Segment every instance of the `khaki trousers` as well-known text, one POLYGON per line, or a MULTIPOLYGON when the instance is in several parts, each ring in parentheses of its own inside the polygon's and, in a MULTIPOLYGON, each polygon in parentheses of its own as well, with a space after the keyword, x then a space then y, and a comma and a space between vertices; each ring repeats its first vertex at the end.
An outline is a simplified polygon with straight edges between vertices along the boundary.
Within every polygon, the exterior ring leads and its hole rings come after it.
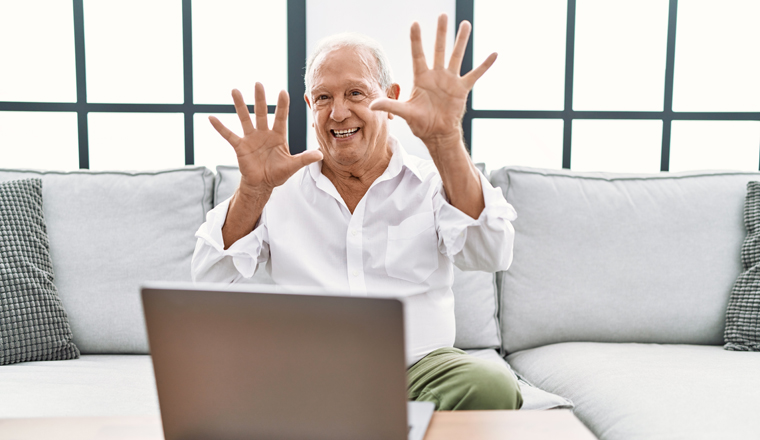
POLYGON ((432 352, 412 366, 407 370, 408 386, 408 396, 410 400, 434 402, 437 410, 485 410, 518 409, 522 406, 522 398, 518 383, 512 372, 505 366, 492 361, 476 358, 456 348, 442 348, 432 352))

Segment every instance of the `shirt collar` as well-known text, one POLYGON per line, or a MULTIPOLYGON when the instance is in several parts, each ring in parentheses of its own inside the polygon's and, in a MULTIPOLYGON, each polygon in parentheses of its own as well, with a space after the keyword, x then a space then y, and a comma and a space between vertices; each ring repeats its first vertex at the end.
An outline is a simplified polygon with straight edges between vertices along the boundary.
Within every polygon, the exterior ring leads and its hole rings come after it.
MULTIPOLYGON (((421 181, 423 180, 420 173, 415 160, 405 150, 396 137, 389 135, 389 143, 391 148, 392 156, 387 168, 380 178, 384 180, 392 178, 399 174, 403 168, 407 168, 421 181)), ((321 175, 322 161, 318 161, 308 165, 308 170, 311 177, 317 183, 321 175)))

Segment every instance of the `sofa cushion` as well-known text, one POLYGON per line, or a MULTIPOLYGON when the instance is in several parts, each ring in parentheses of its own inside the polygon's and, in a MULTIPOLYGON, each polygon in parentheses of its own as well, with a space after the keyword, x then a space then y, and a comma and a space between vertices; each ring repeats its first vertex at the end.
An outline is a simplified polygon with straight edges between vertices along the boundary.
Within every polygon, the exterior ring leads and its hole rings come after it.
POLYGON ((741 270, 740 251, 745 234, 742 218, 746 182, 760 178, 760 173, 742 172, 705 172, 622 175, 513 167, 491 172, 492 183, 501 187, 519 216, 513 223, 516 232, 513 265, 501 277, 501 323, 504 348, 509 352, 565 341, 722 344, 726 306, 731 288, 741 270))
MULTIPOLYGON (((455 347, 463 349, 486 348, 498 348, 501 344, 501 338, 498 322, 498 302, 493 274, 475 271, 469 272, 462 271, 455 266, 453 290, 455 298, 455 310, 456 330, 455 347)), ((214 193, 215 197, 215 205, 232 196, 238 185, 241 177, 238 167, 230 166, 218 166, 214 193)), ((274 283, 261 265, 251 280, 243 281, 247 283, 268 284, 274 283)))
POLYGON ((57 293, 49 250, 49 244, 43 212, 42 193, 42 181, 38 179, 26 179, 0 183, 0 365, 31 361, 73 359, 79 357, 79 351, 72 341, 72 334, 67 317, 57 293))
POLYGON ((67 361, 35 362, 3 366, 0 376, 0 387, 3 397, 0 401, 0 412, 3 418, 120 416, 143 415, 159 415, 159 406, 150 355, 82 355, 79 359, 67 361))
POLYGON ((213 186, 213 173, 203 167, 190 167, 173 170, 135 173, 77 171, 68 173, 12 170, 0 170, 0 181, 39 176, 43 181, 43 208, 50 240, 50 251, 60 297, 68 315, 75 342, 82 353, 148 353, 148 347, 139 292, 139 285, 147 280, 190 281, 190 264, 196 240, 194 234, 210 208, 213 186))
POLYGON ((541 388, 569 397, 576 404, 575 413, 600 440, 635 439, 756 439, 760 430, 760 402, 756 390, 760 389, 760 353, 726 351, 718 346, 588 343, 561 343, 513 353, 507 359, 516 371, 541 388))
POLYGON ((741 251, 741 257, 744 271, 739 276, 732 290, 726 313, 725 348, 729 350, 744 351, 760 351, 760 182, 748 182, 747 187, 747 193, 744 214, 745 225, 748 232, 741 251))

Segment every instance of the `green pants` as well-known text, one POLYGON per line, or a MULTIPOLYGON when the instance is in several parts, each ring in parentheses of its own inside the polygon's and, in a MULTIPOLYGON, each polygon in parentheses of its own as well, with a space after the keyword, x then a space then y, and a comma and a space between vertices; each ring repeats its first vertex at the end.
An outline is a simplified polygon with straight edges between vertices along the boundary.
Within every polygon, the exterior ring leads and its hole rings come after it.
POLYGON ((522 396, 516 379, 508 368, 493 361, 476 358, 456 348, 442 348, 432 352, 412 366, 407 371, 409 399, 415 401, 427 401, 435 403, 437 410, 484 410, 519 409, 522 405, 522 396))

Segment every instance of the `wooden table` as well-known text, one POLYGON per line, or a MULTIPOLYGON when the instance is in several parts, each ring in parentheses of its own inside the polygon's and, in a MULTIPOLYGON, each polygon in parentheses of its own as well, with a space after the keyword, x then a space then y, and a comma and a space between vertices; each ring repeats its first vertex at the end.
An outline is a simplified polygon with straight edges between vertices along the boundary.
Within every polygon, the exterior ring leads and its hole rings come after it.
MULTIPOLYGON (((523 439, 548 440, 594 440, 595 438, 581 422, 568 410, 553 410, 549 411, 483 411, 435 412, 424 440, 479 440, 502 439, 519 440, 523 439)), ((164 440, 159 416, 136 416, 130 417, 55 418, 0 419, 0 437, 4 440, 40 440, 44 439, 71 440, 164 440)))

